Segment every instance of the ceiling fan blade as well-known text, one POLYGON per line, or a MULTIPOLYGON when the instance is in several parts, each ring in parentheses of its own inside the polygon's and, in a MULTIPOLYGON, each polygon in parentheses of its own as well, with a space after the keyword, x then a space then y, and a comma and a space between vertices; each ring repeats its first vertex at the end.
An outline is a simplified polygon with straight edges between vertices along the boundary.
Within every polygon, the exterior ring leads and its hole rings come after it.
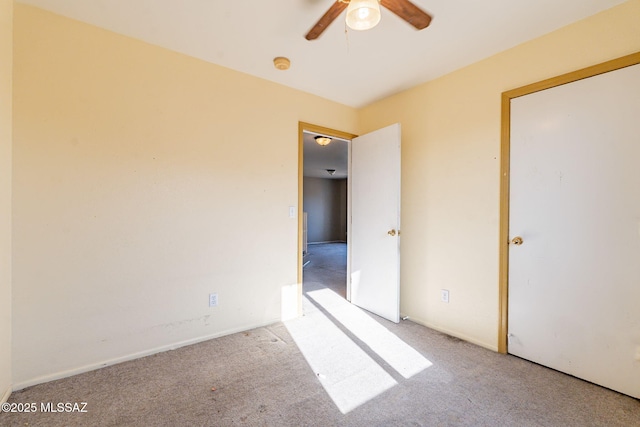
POLYGON ((395 14, 419 30, 426 28, 430 24, 432 17, 408 0, 381 0, 381 4, 395 14))
POLYGON ((308 33, 305 37, 308 40, 314 40, 320 36, 326 29, 340 14, 348 5, 348 4, 339 0, 332 5, 329 9, 320 19, 308 33))

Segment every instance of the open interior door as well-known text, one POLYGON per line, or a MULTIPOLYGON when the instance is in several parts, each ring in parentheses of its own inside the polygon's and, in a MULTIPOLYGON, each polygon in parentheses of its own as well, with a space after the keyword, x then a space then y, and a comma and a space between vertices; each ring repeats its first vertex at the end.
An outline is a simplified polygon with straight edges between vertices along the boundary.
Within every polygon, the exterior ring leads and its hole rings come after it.
POLYGON ((351 302, 366 310, 397 323, 399 318, 400 255, 399 251, 400 217, 400 172, 401 155, 400 124, 395 124, 353 139, 351 146, 351 169, 349 173, 351 192, 350 252, 351 260, 350 265, 351 281, 350 286, 351 302))

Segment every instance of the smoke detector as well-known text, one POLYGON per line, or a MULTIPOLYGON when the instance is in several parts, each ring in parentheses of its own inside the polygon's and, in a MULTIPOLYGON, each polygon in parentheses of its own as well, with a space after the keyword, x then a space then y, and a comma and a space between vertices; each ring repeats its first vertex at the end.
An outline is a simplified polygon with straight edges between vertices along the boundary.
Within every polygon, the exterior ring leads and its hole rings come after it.
POLYGON ((288 70, 290 67, 290 61, 288 58, 284 57, 277 57, 273 60, 275 68, 279 70, 288 70))

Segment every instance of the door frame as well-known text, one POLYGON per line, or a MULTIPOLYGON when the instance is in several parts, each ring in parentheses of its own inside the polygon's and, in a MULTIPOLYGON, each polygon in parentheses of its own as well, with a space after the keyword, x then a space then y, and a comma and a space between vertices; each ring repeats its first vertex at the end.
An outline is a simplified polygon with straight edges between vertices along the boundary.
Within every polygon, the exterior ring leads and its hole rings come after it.
POLYGON ((511 99, 591 77, 630 66, 640 64, 640 52, 635 53, 572 72, 564 74, 502 93, 501 100, 501 152, 500 207, 499 248, 499 302, 498 353, 507 353, 508 315, 508 294, 509 286, 508 282, 509 264, 509 208, 510 156, 511 106, 511 99))
MULTIPOLYGON (((305 122, 298 122, 298 203, 297 216, 298 220, 297 269, 297 282, 298 286, 297 295, 297 308, 298 316, 302 316, 303 276, 303 258, 302 254, 303 244, 303 183, 304 161, 304 131, 321 134, 332 137, 348 140, 348 153, 349 171, 350 173, 351 140, 359 135, 325 127, 305 122)), ((347 195, 348 193, 347 206, 347 245, 349 245, 350 235, 350 228, 349 224, 351 204, 351 191, 348 180, 348 184, 347 195)), ((349 290, 350 266, 348 254, 347 265, 347 299, 350 299, 349 290)))

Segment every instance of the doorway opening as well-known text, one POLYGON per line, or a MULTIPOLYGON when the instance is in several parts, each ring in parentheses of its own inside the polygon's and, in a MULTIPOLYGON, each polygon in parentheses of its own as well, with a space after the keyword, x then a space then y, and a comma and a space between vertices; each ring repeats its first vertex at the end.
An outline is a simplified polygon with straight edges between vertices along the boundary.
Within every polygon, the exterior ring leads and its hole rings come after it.
MULTIPOLYGON (((347 219, 349 215, 349 184, 348 180, 350 141, 355 135, 300 122, 299 143, 299 231, 298 282, 302 287, 300 297, 309 292, 321 289, 329 289, 345 299, 349 299, 348 279, 348 234, 347 219), (323 146, 317 141, 317 137, 329 137, 331 142, 323 146)), ((302 313, 302 299, 299 308, 302 313)))

